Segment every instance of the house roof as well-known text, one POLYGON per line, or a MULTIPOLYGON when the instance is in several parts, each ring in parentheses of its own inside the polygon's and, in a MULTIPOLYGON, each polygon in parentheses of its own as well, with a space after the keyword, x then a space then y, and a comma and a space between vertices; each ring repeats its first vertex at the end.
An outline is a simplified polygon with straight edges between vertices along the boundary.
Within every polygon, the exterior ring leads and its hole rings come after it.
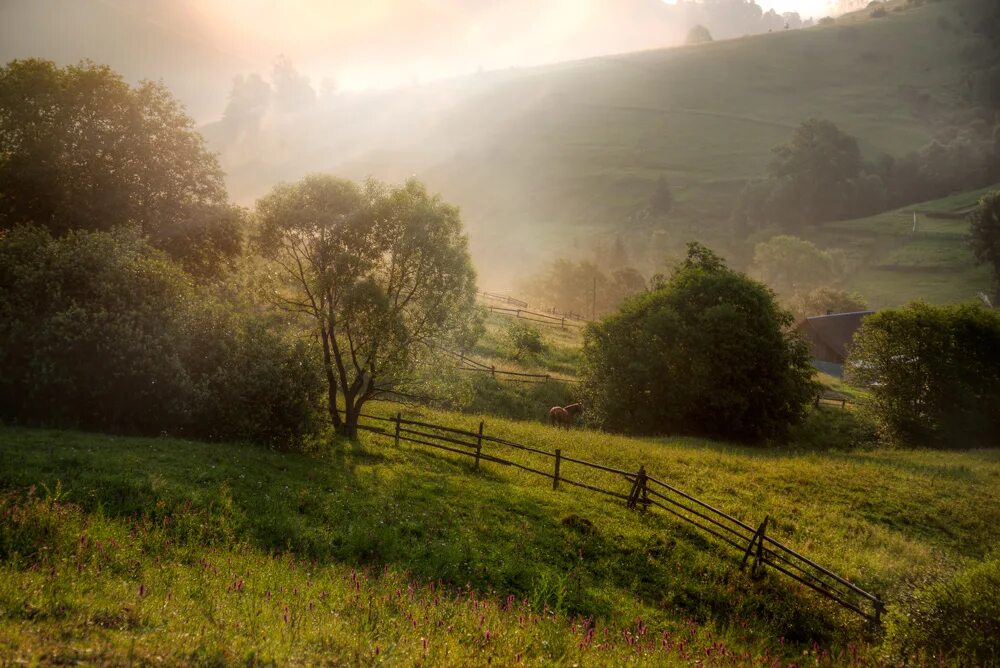
POLYGON ((851 342, 863 319, 875 311, 858 311, 854 312, 831 314, 806 318, 799 326, 800 331, 804 332, 810 342, 813 357, 825 361, 842 363, 846 359, 851 342))

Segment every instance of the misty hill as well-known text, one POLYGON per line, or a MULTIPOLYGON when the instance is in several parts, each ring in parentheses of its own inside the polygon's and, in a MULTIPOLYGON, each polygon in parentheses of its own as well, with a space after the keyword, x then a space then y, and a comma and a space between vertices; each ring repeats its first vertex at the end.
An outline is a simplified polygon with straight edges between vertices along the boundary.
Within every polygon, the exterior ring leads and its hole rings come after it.
POLYGON ((942 112, 957 106, 966 53, 975 38, 960 15, 969 2, 958 0, 912 7, 873 20, 866 11, 841 17, 835 24, 705 44, 485 74, 392 92, 340 95, 297 113, 259 117, 250 126, 222 121, 203 128, 212 145, 220 150, 234 196, 248 203, 278 182, 322 170, 357 179, 368 175, 395 180, 414 174, 461 206, 477 259, 488 277, 519 272, 558 250, 567 254, 624 231, 628 245, 640 253, 656 230, 679 243, 694 236, 711 242, 728 235, 727 221, 733 200, 747 179, 762 174, 772 147, 786 140, 796 124, 809 117, 825 117, 858 138, 866 158, 915 150, 934 137, 942 112), (662 174, 673 187, 677 205, 667 221, 635 223, 662 174), (494 273, 488 264, 495 259, 504 271, 494 273), (957 28, 944 31, 942 20, 957 28))

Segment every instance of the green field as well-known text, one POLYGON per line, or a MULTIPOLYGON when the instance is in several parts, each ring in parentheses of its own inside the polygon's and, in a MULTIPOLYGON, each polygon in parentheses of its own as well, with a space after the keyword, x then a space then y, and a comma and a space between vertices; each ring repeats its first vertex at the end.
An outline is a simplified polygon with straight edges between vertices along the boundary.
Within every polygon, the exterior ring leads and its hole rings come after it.
MULTIPOLYGON (((772 573, 756 580, 738 569, 738 555, 657 511, 642 515, 594 493, 566 488, 553 492, 545 480, 487 462, 475 473, 469 459, 369 434, 359 443, 334 442, 309 455, 276 453, 255 447, 4 427, 0 431, 0 652, 10 660, 43 663, 251 663, 580 665, 665 664, 817 661, 822 664, 871 663, 883 655, 882 638, 860 619, 772 573)), ((903 613, 910 584, 982 558, 1000 537, 1000 460, 996 451, 884 451, 811 453, 793 448, 764 450, 689 439, 640 440, 485 417, 488 433, 632 470, 643 464, 653 473, 753 524, 770 514, 774 536, 888 600, 890 617, 903 613)), ((421 410, 405 414, 470 429, 482 418, 421 410)), ((563 475, 594 483, 603 474, 567 466, 563 475)), ((371 410, 393 414, 398 407, 384 404, 371 410)))
POLYGON ((983 194, 1000 186, 989 188, 913 205, 867 218, 830 223, 819 228, 808 237, 825 247, 843 249, 856 270, 849 271, 846 287, 859 292, 867 298, 873 308, 897 306, 918 299, 933 303, 955 303, 977 301, 979 292, 991 294, 989 265, 976 265, 969 243, 969 222, 961 217, 944 218, 934 217, 934 213, 961 214, 972 208, 983 194), (913 213, 917 211, 917 230, 913 231, 913 213))

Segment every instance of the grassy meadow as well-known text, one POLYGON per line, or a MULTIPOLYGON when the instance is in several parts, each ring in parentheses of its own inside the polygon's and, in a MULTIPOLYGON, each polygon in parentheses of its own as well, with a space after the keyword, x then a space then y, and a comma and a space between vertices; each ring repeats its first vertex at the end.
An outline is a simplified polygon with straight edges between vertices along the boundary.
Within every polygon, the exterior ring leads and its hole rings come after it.
MULTIPOLYGON (((546 480, 485 462, 477 473, 466 458, 366 433, 359 443, 322 443, 312 454, 282 454, 250 446, 3 427, 0 435, 0 653, 18 662, 254 663, 571 665, 812 662, 829 665, 874 663, 883 655, 881 631, 772 572, 757 580, 738 568, 738 554, 659 512, 637 513, 586 490, 551 489, 546 480)), ((632 439, 588 431, 420 409, 402 414, 468 429, 485 419, 487 433, 632 470, 643 463, 651 473, 753 524, 770 514, 776 538, 887 599, 891 617, 913 583, 982 557, 1000 536, 1000 458, 996 452, 765 450, 690 439, 632 439)), ((602 474, 565 464, 563 476, 613 486, 602 474)), ((393 415, 400 407, 381 403, 371 411, 393 415)))
POLYGON ((863 294, 873 308, 897 306, 908 301, 919 299, 934 304, 958 303, 976 301, 979 292, 991 294, 989 265, 976 265, 969 242, 969 223, 964 217, 940 218, 934 214, 962 214, 974 207, 982 195, 999 187, 992 187, 913 205, 865 218, 828 223, 816 229, 810 238, 821 246, 845 250, 848 260, 858 270, 850 272, 845 287, 863 294), (917 214, 917 230, 913 231, 913 212, 917 214))

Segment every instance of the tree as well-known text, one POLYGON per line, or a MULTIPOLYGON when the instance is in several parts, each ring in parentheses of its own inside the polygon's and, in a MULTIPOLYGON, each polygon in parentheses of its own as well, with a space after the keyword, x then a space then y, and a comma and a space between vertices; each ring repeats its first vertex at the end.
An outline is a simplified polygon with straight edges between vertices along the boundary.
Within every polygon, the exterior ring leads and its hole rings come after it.
POLYGON ((652 196, 650 200, 650 208, 651 212, 657 215, 667 215, 672 211, 674 203, 673 193, 665 178, 661 175, 658 179, 652 196))
POLYGON ((457 209, 430 195, 416 179, 394 188, 372 180, 361 186, 329 176, 314 175, 294 184, 280 185, 256 204, 260 228, 258 242, 264 255, 274 262, 279 287, 271 295, 285 309, 308 316, 321 342, 328 389, 328 410, 338 433, 355 438, 360 411, 368 400, 414 383, 414 366, 433 357, 437 347, 462 336, 470 327, 475 316, 475 277, 457 209), (344 400, 344 419, 338 411, 338 397, 344 400))
POLYGON ((869 387, 869 398, 865 406, 883 438, 893 443, 914 446, 965 447, 994 446, 1000 436, 1000 312, 975 306, 932 306, 917 302, 903 308, 883 310, 866 318, 854 339, 847 366, 851 381, 869 387))
POLYGON ((707 28, 699 24, 692 27, 687 34, 685 42, 688 45, 695 45, 707 43, 714 41, 711 34, 707 28))
POLYGON ((993 272, 992 276, 994 291, 994 306, 1000 307, 1000 191, 994 191, 982 197, 977 207, 969 215, 971 231, 971 244, 976 258, 979 263, 987 263, 991 265, 993 272))
POLYGON ((806 345, 790 331, 791 315, 779 308, 769 288, 727 268, 721 258, 700 244, 690 244, 687 259, 660 288, 631 298, 620 311, 587 328, 584 347, 584 377, 589 412, 607 429, 637 433, 686 433, 753 441, 779 436, 790 426, 800 420, 815 391, 806 345))
POLYGON ((124 224, 137 224, 155 245, 202 271, 240 251, 240 216, 228 203, 221 169, 179 104, 161 84, 144 82, 134 89, 108 67, 88 63, 60 68, 48 60, 15 60, 0 69, 0 230, 24 223, 43 225, 58 235, 72 229, 105 230, 124 224))
POLYGON ((836 263, 830 253, 820 250, 811 242, 789 235, 779 235, 756 245, 751 270, 751 274, 763 281, 779 294, 786 296, 809 291, 820 286, 833 282, 837 279, 836 263))
POLYGON ((790 193, 791 213, 814 223, 837 219, 849 200, 850 182, 860 174, 862 163, 860 150, 856 139, 844 133, 829 120, 811 119, 804 122, 797 128, 788 142, 773 148, 774 157, 769 165, 769 174, 776 180, 788 179, 790 193))
POLYGON ((274 88, 273 97, 277 111, 284 113, 300 112, 314 105, 316 101, 316 94, 309 82, 308 78, 300 74, 288 57, 281 55, 275 62, 272 73, 272 80, 274 88))

